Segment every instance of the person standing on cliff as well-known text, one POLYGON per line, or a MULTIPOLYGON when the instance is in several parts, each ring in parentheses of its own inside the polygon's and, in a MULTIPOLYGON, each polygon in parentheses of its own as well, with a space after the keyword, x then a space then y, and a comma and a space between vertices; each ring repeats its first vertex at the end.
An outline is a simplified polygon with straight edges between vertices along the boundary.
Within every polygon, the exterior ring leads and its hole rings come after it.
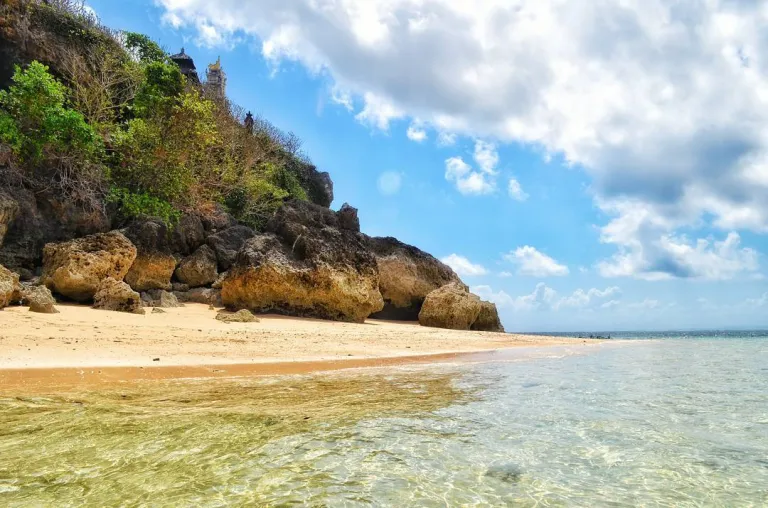
POLYGON ((244 124, 249 134, 253 134, 254 124, 254 120, 251 112, 249 111, 246 115, 245 119, 244 124))

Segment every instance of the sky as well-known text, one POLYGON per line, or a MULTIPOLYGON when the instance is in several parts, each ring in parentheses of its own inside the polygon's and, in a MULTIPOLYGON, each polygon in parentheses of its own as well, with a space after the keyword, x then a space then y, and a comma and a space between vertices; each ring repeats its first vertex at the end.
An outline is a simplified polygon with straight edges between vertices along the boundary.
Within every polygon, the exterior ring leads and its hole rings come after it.
POLYGON ((147 33, 173 54, 183 46, 201 68, 220 57, 228 78, 227 93, 233 101, 300 137, 311 161, 333 177, 336 209, 345 201, 358 208, 363 233, 393 236, 427 251, 452 266, 475 293, 496 303, 507 331, 578 331, 767 328, 768 178, 768 0, 216 0, 88 0, 102 22, 110 27, 147 33))

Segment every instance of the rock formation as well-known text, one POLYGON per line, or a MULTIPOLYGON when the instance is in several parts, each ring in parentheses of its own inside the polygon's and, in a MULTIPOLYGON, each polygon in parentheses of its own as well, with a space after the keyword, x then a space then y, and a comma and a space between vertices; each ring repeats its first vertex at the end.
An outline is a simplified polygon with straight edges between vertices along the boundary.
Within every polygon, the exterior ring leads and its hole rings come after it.
POLYGON ((259 322, 259 319, 254 316, 249 310, 243 309, 236 312, 230 312, 225 310, 217 312, 216 319, 226 323, 242 323, 259 322))
POLYGON ((113 231, 108 233, 101 233, 61 243, 53 243, 46 245, 43 251, 43 267, 42 282, 50 289, 66 297, 79 302, 88 302, 93 298, 103 280, 109 277, 121 282, 136 258, 136 248, 121 232, 113 231))
POLYGON ((383 307, 383 301, 378 289, 378 271, 375 258, 367 248, 358 229, 348 229, 355 221, 350 218, 357 213, 350 206, 341 214, 311 203, 294 201, 284 204, 267 224, 265 233, 248 240, 241 250, 233 267, 222 285, 222 298, 225 306, 237 309, 245 308, 260 312, 272 311, 287 314, 356 322, 360 322, 383 307))
POLYGON ((192 253, 199 247, 205 243, 206 231, 200 216, 193 214, 184 214, 174 228, 172 234, 172 240, 173 250, 181 255, 186 256, 192 253))
POLYGON ((221 290, 209 288, 195 288, 185 292, 174 292, 174 296, 176 296, 179 302, 190 303, 199 303, 217 307, 223 306, 221 295, 221 290))
POLYGON ((18 293, 20 290, 19 279, 19 275, 0 265, 0 309, 1 309, 7 306, 18 297, 18 293))
POLYGON ((125 312, 140 314, 144 313, 139 293, 133 291, 129 285, 124 282, 115 279, 111 277, 107 277, 101 281, 95 294, 94 299, 94 308, 98 309, 125 312))
POLYGON ((481 301, 481 309, 477 318, 471 326, 470 329, 476 331, 503 332, 505 331, 501 323, 496 306, 493 302, 481 301))
POLYGON ((500 323, 495 305, 489 302, 482 301, 478 296, 470 293, 465 285, 459 282, 452 282, 428 294, 419 313, 419 323, 424 326, 462 330, 471 330, 504 332, 503 328, 500 323))
POLYGON ((19 207, 17 202, 4 192, 0 192, 0 248, 3 244, 3 241, 11 223, 16 217, 19 211, 19 207))
POLYGON ((218 276, 217 267, 217 257, 215 252, 207 245, 202 245, 191 255, 185 258, 181 261, 176 269, 175 274, 176 279, 191 287, 198 287, 210 285, 215 282, 218 276))
POLYGON ((157 308, 172 308, 181 306, 175 294, 164 290, 154 289, 140 294, 142 303, 143 306, 157 308))
POLYGON ((459 278, 451 268, 429 254, 415 247, 403 243, 392 237, 367 237, 367 245, 375 253, 379 274, 379 287, 385 303, 384 310, 371 316, 372 318, 411 321, 417 321, 424 300, 429 293, 451 282, 460 282, 459 278))
POLYGON ((225 271, 229 269, 235 261, 238 253, 246 241, 255 235, 254 231, 249 227, 237 225, 226 229, 207 238, 207 244, 215 251, 218 262, 218 266, 221 271, 225 271))
POLYGON ((129 271, 125 276, 125 280, 134 290, 140 292, 156 289, 171 290, 171 279, 177 264, 176 260, 171 251, 171 237, 167 227, 161 220, 150 220, 135 222, 123 230, 126 237, 136 246, 137 255, 129 271))
POLYGON ((50 290, 46 287, 41 285, 34 286, 22 284, 21 293, 21 303, 28 305, 31 312, 52 314, 60 312, 55 307, 56 302, 50 290))

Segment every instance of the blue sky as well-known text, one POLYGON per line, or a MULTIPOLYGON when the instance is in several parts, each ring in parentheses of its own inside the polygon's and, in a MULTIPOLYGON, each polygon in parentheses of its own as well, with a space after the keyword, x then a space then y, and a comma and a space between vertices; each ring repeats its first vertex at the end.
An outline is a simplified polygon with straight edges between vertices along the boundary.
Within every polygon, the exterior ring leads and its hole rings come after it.
POLYGON ((496 302, 507 330, 537 331, 767 327, 768 289, 764 275, 768 225, 768 64, 768 11, 757 2, 670 2, 662 0, 607 2, 594 9, 588 0, 560 1, 336 0, 265 0, 260 2, 184 0, 88 1, 107 26, 146 33, 172 53, 184 46, 199 68, 221 56, 231 99, 303 139, 305 153, 334 179, 336 208, 346 201, 359 208, 362 228, 367 234, 395 236, 449 262, 478 295, 496 302))

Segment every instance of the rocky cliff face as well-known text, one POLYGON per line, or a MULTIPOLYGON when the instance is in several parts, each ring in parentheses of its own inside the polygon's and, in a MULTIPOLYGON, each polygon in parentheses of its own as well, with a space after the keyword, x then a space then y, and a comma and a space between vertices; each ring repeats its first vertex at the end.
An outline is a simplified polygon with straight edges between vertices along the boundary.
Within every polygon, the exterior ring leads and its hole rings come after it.
POLYGON ((366 243, 376 257, 380 277, 379 286, 385 305, 383 310, 371 316, 371 318, 413 321, 417 320, 424 300, 429 293, 447 284, 461 281, 451 268, 429 254, 413 246, 405 244, 392 237, 366 237, 366 243))
POLYGON ((356 211, 350 207, 343 207, 343 211, 334 212, 318 205, 304 202, 291 202, 284 205, 267 224, 266 233, 258 235, 246 242, 228 276, 222 283, 222 298, 225 305, 234 309, 245 308, 261 312, 270 311, 288 314, 356 322, 360 322, 384 306, 378 285, 378 271, 375 258, 367 248, 356 221, 356 211))

